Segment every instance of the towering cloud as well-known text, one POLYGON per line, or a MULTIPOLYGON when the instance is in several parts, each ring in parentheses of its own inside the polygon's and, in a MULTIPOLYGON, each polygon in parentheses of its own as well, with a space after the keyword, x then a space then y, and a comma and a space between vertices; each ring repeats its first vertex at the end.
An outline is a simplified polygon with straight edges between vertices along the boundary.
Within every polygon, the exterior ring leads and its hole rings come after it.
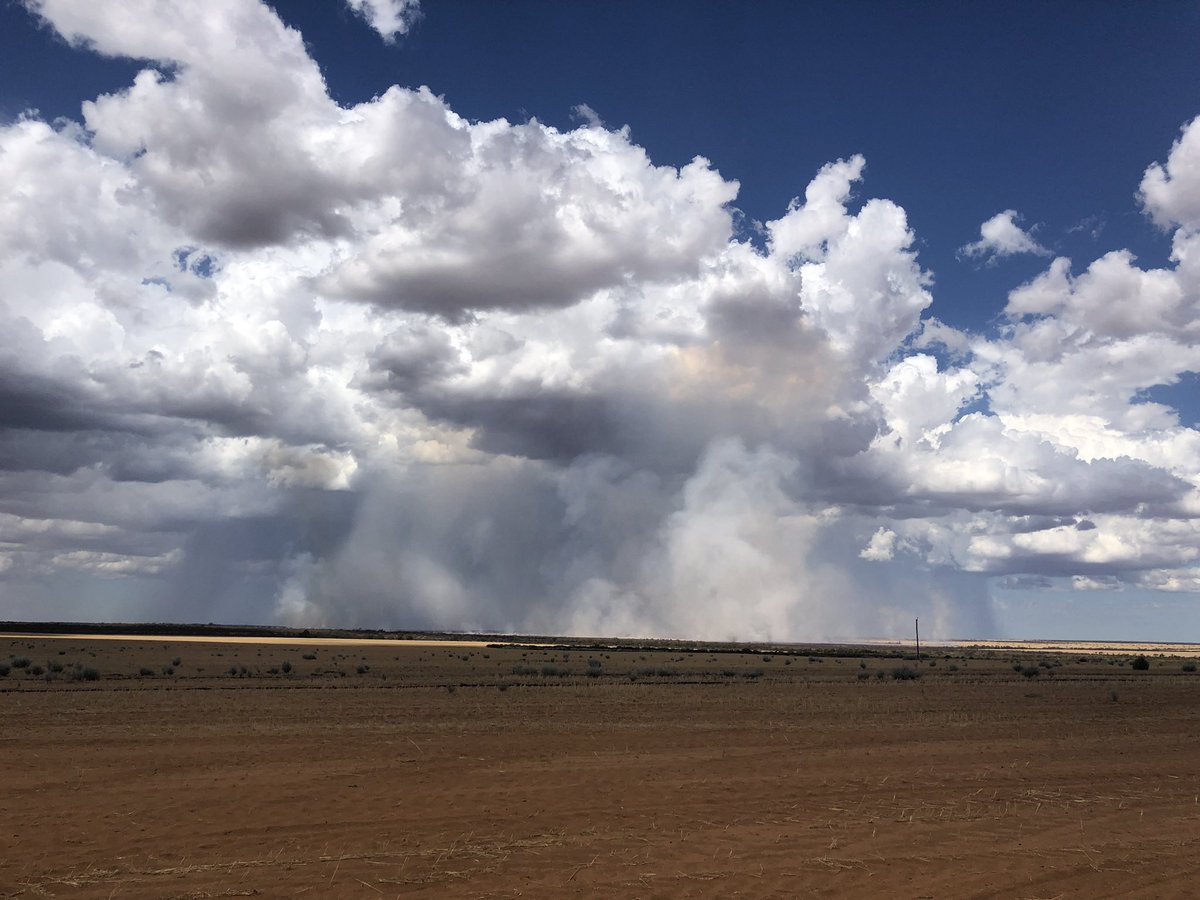
MULTIPOLYGON (((1176 235, 1172 267, 1145 270, 1119 250, 1078 271, 1064 258, 1011 294, 999 334, 963 334, 928 316, 934 298, 903 209, 886 199, 856 200, 866 170, 861 156, 828 163, 754 245, 733 228, 737 186, 700 157, 680 168, 656 165, 625 131, 605 128, 595 116, 566 133, 539 123, 468 122, 428 89, 396 87, 351 108, 334 102, 301 37, 255 0, 194 4, 142 1, 109 7, 43 0, 29 7, 81 49, 146 61, 132 85, 84 104, 81 123, 47 123, 32 114, 0 128, 0 183, 8 184, 0 228, 0 588, 14 616, 266 620, 311 624, 505 629, 787 639, 879 634, 922 614, 942 634, 989 631, 988 575, 1065 588, 1132 586, 1197 591, 1200 461, 1198 433, 1144 392, 1200 368, 1194 157, 1200 121, 1189 124, 1164 165, 1149 168, 1141 185, 1145 210, 1176 235)), ((980 253, 1043 252, 1008 211, 984 225, 980 253)), ((385 38, 404 32, 415 3, 351 3, 385 38)))

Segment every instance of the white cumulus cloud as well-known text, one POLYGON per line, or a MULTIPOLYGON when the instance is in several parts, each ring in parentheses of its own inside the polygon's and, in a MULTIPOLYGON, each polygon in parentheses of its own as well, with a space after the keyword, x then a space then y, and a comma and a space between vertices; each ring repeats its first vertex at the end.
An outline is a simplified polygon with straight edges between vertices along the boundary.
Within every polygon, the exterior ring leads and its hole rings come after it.
MULTIPOLYGON (((293 623, 798 639, 879 634, 919 613, 945 633, 988 633, 987 577, 1022 585, 1194 592, 1199 581, 1200 433, 1145 393, 1200 369, 1200 263, 1191 162, 1196 122, 1141 184, 1145 209, 1175 234, 1170 265, 1145 268, 1120 248, 1080 266, 1061 258, 1009 295, 1002 328, 981 336, 935 320, 935 290, 904 208, 866 192, 866 161, 858 155, 825 164, 765 228, 765 247, 735 231, 738 184, 701 157, 679 167, 658 164, 629 135, 592 117, 566 132, 537 122, 467 121, 429 89, 394 86, 369 101, 344 107, 332 99, 302 37, 257 0, 89 4, 42 0, 28 6, 83 51, 139 59, 145 67, 128 86, 85 103, 80 122, 46 122, 34 115, 0 126, 0 182, 22 187, 0 195, 0 582, 17 609, 48 618, 283 619, 293 623)), ((983 225, 977 256, 1045 252, 1007 210, 983 225)), ((352 3, 386 38, 411 23, 415 4, 352 3)))
POLYGON ((1021 216, 1014 210, 1010 209, 998 213, 980 225, 980 240, 961 246, 959 253, 964 256, 989 261, 999 258, 1021 254, 1030 254, 1042 256, 1049 256, 1051 252, 1037 242, 1028 231, 1021 228, 1017 221, 1021 216))
POLYGON ((347 5, 354 11, 365 18, 369 25, 387 41, 394 41, 397 36, 406 33, 420 16, 420 0, 346 0, 347 5))

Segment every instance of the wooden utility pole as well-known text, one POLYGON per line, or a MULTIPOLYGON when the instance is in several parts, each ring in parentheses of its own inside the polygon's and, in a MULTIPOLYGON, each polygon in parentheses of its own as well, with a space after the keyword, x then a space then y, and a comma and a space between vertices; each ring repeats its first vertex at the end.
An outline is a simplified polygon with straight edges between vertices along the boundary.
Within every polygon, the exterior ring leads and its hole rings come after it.
POLYGON ((920 663, 920 651, 919 628, 919 618, 914 620, 915 624, 916 644, 916 654, 917 662, 920 663))

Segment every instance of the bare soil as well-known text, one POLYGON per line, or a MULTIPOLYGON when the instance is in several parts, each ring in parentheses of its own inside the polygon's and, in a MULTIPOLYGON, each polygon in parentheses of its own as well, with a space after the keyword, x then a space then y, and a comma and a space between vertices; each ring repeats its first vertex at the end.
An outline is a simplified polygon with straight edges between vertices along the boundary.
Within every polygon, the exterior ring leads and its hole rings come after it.
POLYGON ((846 656, 460 646, 273 644, 0 636, 0 662, 30 660, 0 679, 0 897, 191 898, 240 896, 385 897, 1194 897, 1200 877, 1200 676, 1179 658, 1153 657, 1149 671, 1134 671, 1125 657, 946 648, 933 660, 846 656), (892 678, 898 666, 916 670, 919 679, 892 678))

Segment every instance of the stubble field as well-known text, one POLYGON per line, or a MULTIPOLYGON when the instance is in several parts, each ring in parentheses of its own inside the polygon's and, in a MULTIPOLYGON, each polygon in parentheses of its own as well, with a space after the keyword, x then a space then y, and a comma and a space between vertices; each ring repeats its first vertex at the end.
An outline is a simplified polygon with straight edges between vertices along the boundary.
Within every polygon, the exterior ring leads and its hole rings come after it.
POLYGON ((0 798, 0 896, 7 897, 643 897, 1191 897, 1200 878, 1200 678, 1187 660, 1152 657, 1148 671, 1134 671, 1125 657, 946 648, 919 663, 895 648, 745 652, 627 647, 585 648, 195 642, 142 639, 0 637, 0 798))

